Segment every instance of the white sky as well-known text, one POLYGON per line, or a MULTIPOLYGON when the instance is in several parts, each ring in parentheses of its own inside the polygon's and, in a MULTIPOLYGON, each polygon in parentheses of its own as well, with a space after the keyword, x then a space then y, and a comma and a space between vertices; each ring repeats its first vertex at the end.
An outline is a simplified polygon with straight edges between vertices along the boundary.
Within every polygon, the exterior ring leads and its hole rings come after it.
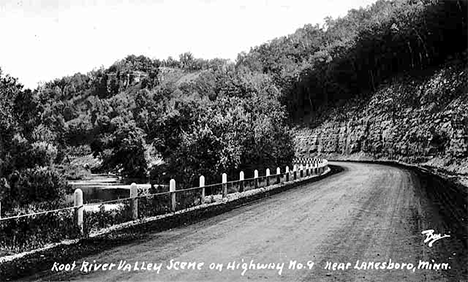
POLYGON ((0 66, 4 72, 18 78, 26 87, 35 88, 40 81, 47 81, 78 72, 85 73, 102 65, 106 67, 130 54, 143 55, 153 58, 165 59, 169 56, 176 58, 183 52, 190 51, 194 56, 208 59, 216 57, 235 59, 238 53, 277 37, 293 33, 296 29, 308 24, 322 23, 326 16, 336 17, 345 15, 349 9, 367 6, 377 0, 170 0, 129 0, 125 1, 119 0, 0 0, 0 66))

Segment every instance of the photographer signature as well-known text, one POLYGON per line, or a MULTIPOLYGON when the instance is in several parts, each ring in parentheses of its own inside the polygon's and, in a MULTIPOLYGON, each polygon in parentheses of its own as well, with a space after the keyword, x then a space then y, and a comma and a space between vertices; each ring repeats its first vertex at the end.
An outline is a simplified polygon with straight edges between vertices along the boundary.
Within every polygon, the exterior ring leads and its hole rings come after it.
POLYGON ((426 237, 424 241, 424 243, 428 243, 429 242, 428 246, 431 247, 432 247, 433 243, 441 239, 450 237, 450 235, 443 234, 445 235, 438 234, 434 234, 434 230, 432 229, 428 229, 430 230, 426 230, 422 231, 422 234, 426 235, 426 237))

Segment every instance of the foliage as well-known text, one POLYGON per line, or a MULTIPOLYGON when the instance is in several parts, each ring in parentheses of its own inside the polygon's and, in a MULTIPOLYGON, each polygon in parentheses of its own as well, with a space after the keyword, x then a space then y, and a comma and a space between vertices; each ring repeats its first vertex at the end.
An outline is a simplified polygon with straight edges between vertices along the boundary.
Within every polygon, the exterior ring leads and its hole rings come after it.
POLYGON ((53 164, 57 157, 58 153, 57 145, 53 144, 55 140, 45 133, 38 135, 40 124, 47 128, 41 121, 41 117, 37 114, 40 110, 38 99, 31 90, 24 90, 17 80, 7 75, 4 76, 0 69, 0 196, 3 212, 19 206, 24 206, 34 202, 59 202, 67 187, 66 183, 58 172, 53 169, 53 164))
POLYGON ((134 178, 145 178, 147 165, 146 162, 145 149, 146 143, 144 139, 145 135, 144 131, 137 127, 134 122, 125 123, 118 117, 111 121, 113 130, 112 132, 104 133, 101 138, 91 145, 96 155, 100 153, 103 160, 103 166, 110 170, 115 170, 120 171, 125 177, 134 178))
POLYGON ((290 116, 297 120, 308 114, 318 112, 319 108, 338 101, 363 96, 366 92, 374 91, 381 82, 405 71, 419 71, 429 67, 438 65, 448 58, 467 50, 467 1, 424 0, 394 1, 380 0, 368 7, 350 10, 345 17, 336 19, 326 18, 324 27, 307 25, 288 36, 278 38, 254 48, 248 53, 239 54, 237 65, 268 74, 272 77, 283 95, 282 102, 287 106, 290 116))
POLYGON ((43 141, 38 141, 40 142, 35 142, 31 144, 31 146, 30 151, 29 149, 27 153, 29 156, 29 160, 36 164, 40 166, 51 166, 56 158, 58 153, 57 148, 53 145, 47 142, 43 141))
POLYGON ((18 177, 18 181, 13 182, 11 194, 19 196, 18 200, 20 204, 25 204, 33 202, 38 202, 51 201, 62 198, 65 193, 68 186, 66 182, 57 171, 44 167, 36 167, 34 168, 24 170, 18 177))
MULTIPOLYGON (((406 72, 421 71, 440 64, 453 56, 461 57, 466 66, 467 34, 467 1, 417 0, 378 1, 366 8, 352 9, 344 18, 326 18, 324 26, 306 25, 290 35, 278 38, 239 54, 235 64, 225 59, 201 59, 188 52, 181 54, 177 59, 155 60, 142 56, 130 55, 106 68, 102 67, 83 74, 79 73, 45 83, 35 90, 24 89, 17 79, 0 72, 0 200, 2 204, 2 215, 58 207, 68 187, 63 177, 82 178, 89 174, 88 167, 101 172, 115 171, 128 178, 151 178, 153 183, 168 183, 171 178, 176 179, 178 189, 198 185, 199 176, 204 174, 207 184, 220 182, 222 173, 227 173, 229 179, 237 179, 240 170, 251 176, 253 170, 289 166, 294 155, 293 139, 287 121, 288 116, 297 121, 318 113, 322 109, 349 99, 361 98, 378 87, 380 83, 406 72), (180 75, 175 79, 166 79, 165 74, 176 70, 180 75), (92 162, 73 162, 75 157, 89 158, 92 162)), ((0 223, 0 248, 8 245, 18 249, 29 249, 64 238, 75 238, 77 230, 71 224, 70 211, 55 218, 45 215, 0 223)), ((121 209, 86 214, 87 231, 130 220, 128 202, 121 209)), ((169 197, 141 199, 141 208, 149 215, 156 215, 169 210, 169 197)), ((178 196, 179 205, 185 207, 200 203, 198 192, 187 191, 178 196)), ((443 150, 448 138, 443 133, 431 129, 431 141, 438 150, 443 150)), ((448 101, 449 90, 430 94, 430 102, 441 105, 448 101)), ((400 103, 423 103, 416 94, 400 103)))
MULTIPOLYGON (((430 0, 392 1, 379 0, 370 7, 350 10, 345 17, 336 19, 326 18, 324 26, 307 25, 290 35, 274 39, 239 55, 235 64, 218 58, 208 60, 196 58, 189 52, 181 54, 177 59, 155 60, 142 56, 130 55, 106 68, 102 67, 85 74, 77 74, 47 82, 34 91, 24 90, 15 78, 0 73, 0 174, 2 193, 18 184, 18 179, 28 179, 33 170, 44 166, 52 169, 57 165, 66 166, 70 162, 68 154, 86 147, 98 158, 101 171, 116 171, 127 177, 145 178, 149 175, 164 183, 174 177, 182 187, 195 185, 200 174, 207 176, 207 181, 217 182, 224 171, 234 178, 241 171, 288 165, 294 155, 292 137, 286 122, 287 114, 296 119, 319 112, 320 108, 373 91, 383 81, 401 72, 418 70, 439 64, 447 58, 466 50, 466 2, 430 0), (183 76, 171 81, 165 80, 164 74, 178 68, 183 76)), ((70 177, 86 176, 79 166, 64 169, 70 177)), ((28 192, 27 180, 21 183, 28 192)))
POLYGON ((105 210, 104 206, 101 206, 99 211, 86 211, 84 214, 84 232, 86 236, 101 229, 126 222, 131 221, 132 219, 132 212, 130 204, 128 200, 119 204, 115 209, 105 210))
POLYGON ((160 124, 165 125, 158 130, 160 142, 158 148, 166 162, 167 176, 174 178, 183 185, 195 185, 200 175, 204 175, 211 182, 219 181, 220 175, 224 172, 236 176, 239 170, 250 170, 270 165, 276 166, 287 164, 292 160, 293 154, 292 139, 284 122, 285 118, 284 109, 278 101, 279 92, 272 86, 268 76, 232 69, 223 71, 212 71, 205 75, 216 78, 211 85, 206 83, 204 77, 194 81, 193 89, 200 89, 199 81, 210 97, 197 97, 197 95, 185 98, 175 98, 169 106, 166 114, 160 124))
POLYGON ((47 244, 60 242, 64 239, 69 239, 78 238, 79 230, 74 223, 73 214, 73 210, 64 210, 59 212, 42 214, 38 215, 0 221, 0 256, 28 251, 42 247, 47 244))

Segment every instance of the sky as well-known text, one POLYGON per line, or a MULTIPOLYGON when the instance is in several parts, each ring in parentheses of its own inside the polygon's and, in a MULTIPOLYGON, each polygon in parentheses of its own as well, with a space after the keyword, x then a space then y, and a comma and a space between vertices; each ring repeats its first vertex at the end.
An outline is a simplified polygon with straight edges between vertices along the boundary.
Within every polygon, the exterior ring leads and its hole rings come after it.
POLYGON ((328 16, 335 18, 346 15, 347 11, 354 8, 365 7, 376 1, 374 0, 165 0, 37 0, 0 0, 0 67, 5 73, 17 78, 27 88, 36 88, 38 83, 48 81, 78 72, 85 73, 101 66, 107 67, 130 54, 147 56, 151 58, 166 59, 169 55, 177 59, 179 54, 189 51, 196 57, 208 59, 217 57, 236 60, 237 54, 274 38, 290 34, 306 24, 323 24, 323 19, 328 16))

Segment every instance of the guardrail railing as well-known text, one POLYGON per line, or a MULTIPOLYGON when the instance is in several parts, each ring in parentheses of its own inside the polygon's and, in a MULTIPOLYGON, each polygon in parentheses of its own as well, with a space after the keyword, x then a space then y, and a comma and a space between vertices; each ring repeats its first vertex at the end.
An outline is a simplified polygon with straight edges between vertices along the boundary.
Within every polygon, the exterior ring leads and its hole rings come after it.
POLYGON ((204 176, 200 176, 198 187, 177 190, 176 181, 172 179, 169 184, 169 191, 153 193, 138 193, 138 184, 132 183, 130 191, 130 197, 108 201, 100 202, 96 209, 96 204, 84 204, 83 193, 80 188, 74 191, 74 205, 70 207, 28 214, 0 218, 0 257, 6 255, 36 248, 65 239, 75 239, 85 237, 111 226, 123 223, 175 212, 204 204, 208 204, 224 198, 233 193, 240 193, 268 186, 295 181, 324 173, 328 165, 327 161, 323 159, 304 159, 295 159, 292 171, 287 166, 283 171, 278 167, 273 175, 268 167, 262 176, 256 169, 252 178, 245 178, 244 172, 239 172, 239 179, 228 181, 227 174, 222 174, 222 183, 206 184, 204 176))

